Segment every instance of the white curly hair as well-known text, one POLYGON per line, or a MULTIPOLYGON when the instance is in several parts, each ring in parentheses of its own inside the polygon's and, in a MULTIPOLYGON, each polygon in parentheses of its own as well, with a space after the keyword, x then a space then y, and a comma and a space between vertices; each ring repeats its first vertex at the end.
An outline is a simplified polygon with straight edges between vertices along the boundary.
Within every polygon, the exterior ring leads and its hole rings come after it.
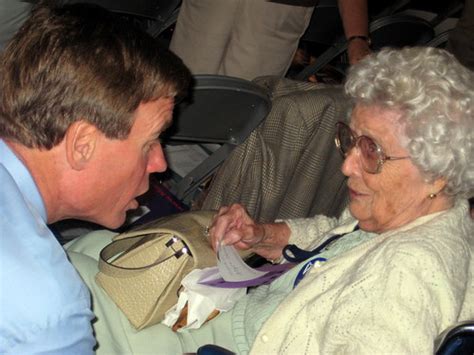
POLYGON ((444 178, 447 182, 445 193, 459 197, 473 197, 474 193, 474 73, 460 64, 453 55, 442 49, 427 47, 409 47, 400 49, 385 48, 367 57, 349 69, 345 87, 346 93, 357 103, 365 105, 377 105, 402 112, 401 123, 405 128, 406 139, 401 142, 407 149, 413 162, 430 182, 437 178, 444 178))

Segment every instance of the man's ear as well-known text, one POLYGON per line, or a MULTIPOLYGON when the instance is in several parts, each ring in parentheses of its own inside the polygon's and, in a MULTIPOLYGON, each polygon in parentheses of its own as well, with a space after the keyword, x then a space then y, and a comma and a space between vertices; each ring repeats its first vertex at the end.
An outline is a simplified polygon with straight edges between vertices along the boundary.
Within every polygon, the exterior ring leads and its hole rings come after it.
POLYGON ((99 130, 94 125, 82 120, 81 121, 77 121, 70 125, 67 130, 65 135, 66 153, 66 157, 69 164, 74 170, 83 170, 93 155, 96 148, 99 130))

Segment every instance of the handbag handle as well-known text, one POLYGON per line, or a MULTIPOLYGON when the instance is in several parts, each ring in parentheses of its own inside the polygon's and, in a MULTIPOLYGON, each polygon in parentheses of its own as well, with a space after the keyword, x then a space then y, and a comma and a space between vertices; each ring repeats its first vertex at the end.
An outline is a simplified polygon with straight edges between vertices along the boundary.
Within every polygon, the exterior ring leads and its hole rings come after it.
MULTIPOLYGON (((144 236, 143 234, 138 234, 122 239, 117 239, 102 249, 100 253, 99 266, 98 264, 99 270, 107 276, 123 278, 134 276, 143 272, 150 268, 155 266, 167 260, 172 257, 179 257, 183 254, 191 255, 183 251, 186 246, 180 238, 176 238, 184 245, 178 250, 173 249, 175 248, 168 247, 164 250, 169 251, 169 253, 163 252, 158 257, 153 263, 139 267, 127 267, 115 265, 109 260, 112 258, 127 254, 129 252, 139 245, 144 236)), ((176 237, 173 234, 163 233, 156 237, 161 237, 167 234, 169 235, 171 240, 176 237)))

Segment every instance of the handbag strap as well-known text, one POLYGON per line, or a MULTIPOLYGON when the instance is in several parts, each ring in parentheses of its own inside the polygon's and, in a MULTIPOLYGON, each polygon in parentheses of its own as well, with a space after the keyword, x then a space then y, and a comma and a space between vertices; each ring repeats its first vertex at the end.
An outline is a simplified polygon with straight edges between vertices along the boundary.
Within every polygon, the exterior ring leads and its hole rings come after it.
MULTIPOLYGON (((165 252, 161 253, 153 263, 139 267, 127 267, 115 265, 110 259, 121 254, 125 254, 131 250, 133 250, 144 237, 143 233, 122 239, 117 239, 102 249, 100 253, 99 264, 99 271, 108 276, 125 278, 126 277, 130 277, 142 273, 148 269, 165 261, 172 257, 180 257, 179 251, 177 251, 172 248, 165 248, 165 252)), ((158 237, 162 237, 168 233, 164 233, 158 237)), ((169 234, 171 240, 173 236, 169 234)))
POLYGON ((162 226, 149 228, 142 230, 131 231, 115 237, 114 241, 124 240, 132 237, 143 236, 146 234, 169 234, 170 238, 174 236, 181 240, 189 249, 190 253, 193 257, 195 267, 200 268, 210 267, 216 265, 216 256, 210 245, 206 235, 205 234, 206 227, 199 228, 196 223, 193 227, 188 226, 182 227, 184 226, 176 227, 172 220, 163 223, 162 226), (196 232, 201 229, 203 231, 196 232), (174 229, 171 228, 173 225, 174 229))

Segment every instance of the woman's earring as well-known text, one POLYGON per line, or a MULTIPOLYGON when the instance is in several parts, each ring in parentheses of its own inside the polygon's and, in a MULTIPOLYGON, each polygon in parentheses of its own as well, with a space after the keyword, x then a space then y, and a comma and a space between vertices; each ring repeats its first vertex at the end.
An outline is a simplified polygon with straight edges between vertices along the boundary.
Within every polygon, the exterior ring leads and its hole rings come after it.
POLYGON ((433 193, 430 193, 428 197, 430 198, 428 199, 433 199, 437 197, 437 194, 433 193))

